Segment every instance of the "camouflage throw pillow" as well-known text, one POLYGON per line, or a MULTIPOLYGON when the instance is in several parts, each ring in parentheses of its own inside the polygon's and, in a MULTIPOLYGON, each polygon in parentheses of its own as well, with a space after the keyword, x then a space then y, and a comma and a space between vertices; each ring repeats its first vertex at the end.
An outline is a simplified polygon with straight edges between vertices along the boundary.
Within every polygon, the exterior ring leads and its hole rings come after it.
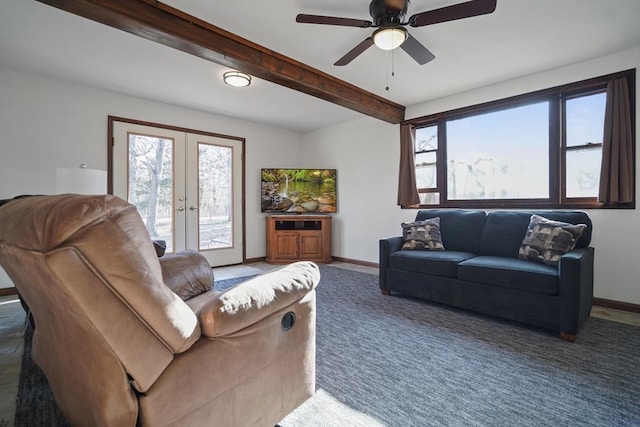
POLYGON ((424 221, 420 221, 409 223, 402 223, 404 244, 403 242, 402 250, 436 250, 441 251, 445 250, 442 242, 440 228, 440 217, 436 217, 424 221))
POLYGON ((518 258, 525 260, 543 263, 550 266, 558 266, 560 258, 562 255, 573 250, 582 233, 588 227, 584 224, 575 225, 552 220, 536 215, 532 215, 525 237, 519 251, 518 258))

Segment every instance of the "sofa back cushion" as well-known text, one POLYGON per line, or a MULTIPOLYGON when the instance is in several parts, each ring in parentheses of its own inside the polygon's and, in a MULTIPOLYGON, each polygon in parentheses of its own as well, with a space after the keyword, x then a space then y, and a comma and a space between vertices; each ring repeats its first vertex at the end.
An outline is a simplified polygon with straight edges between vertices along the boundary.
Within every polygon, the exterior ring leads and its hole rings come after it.
POLYGON ((457 251, 478 254, 480 250, 481 240, 486 218, 486 212, 481 210, 436 209, 419 211, 416 217, 416 221, 422 221, 440 216, 440 229, 442 240, 445 250, 450 251, 457 251))
POLYGON ((552 220, 575 224, 584 224, 588 226, 582 234, 575 247, 580 248, 588 247, 591 241, 592 223, 588 215, 584 212, 570 211, 496 211, 488 213, 480 248, 480 256, 495 256, 517 258, 519 250, 525 236, 532 215, 535 214, 552 220))

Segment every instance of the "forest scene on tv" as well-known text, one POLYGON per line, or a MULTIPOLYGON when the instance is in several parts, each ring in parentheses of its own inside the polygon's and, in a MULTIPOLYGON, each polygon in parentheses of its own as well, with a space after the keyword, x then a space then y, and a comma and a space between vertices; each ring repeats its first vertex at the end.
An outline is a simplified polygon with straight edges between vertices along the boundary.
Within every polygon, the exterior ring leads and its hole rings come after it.
POLYGON ((336 169, 262 169, 262 211, 276 213, 295 213, 299 214, 310 213, 336 213, 336 169))

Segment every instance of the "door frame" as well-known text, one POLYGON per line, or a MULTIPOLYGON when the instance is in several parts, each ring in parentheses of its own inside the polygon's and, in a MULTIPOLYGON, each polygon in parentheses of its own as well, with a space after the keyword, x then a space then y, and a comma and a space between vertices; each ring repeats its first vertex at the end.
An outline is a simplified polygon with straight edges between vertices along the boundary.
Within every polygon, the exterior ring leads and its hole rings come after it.
POLYGON ((107 176, 107 194, 113 194, 113 148, 115 143, 114 136, 114 122, 120 122, 137 125, 147 126, 187 133, 198 134, 213 137, 233 140, 241 142, 242 146, 242 154, 241 158, 242 170, 241 196, 242 232, 242 264, 246 263, 247 259, 246 254, 246 161, 246 139, 241 137, 203 131, 187 128, 156 123, 145 121, 114 116, 108 115, 107 157, 108 161, 107 176))

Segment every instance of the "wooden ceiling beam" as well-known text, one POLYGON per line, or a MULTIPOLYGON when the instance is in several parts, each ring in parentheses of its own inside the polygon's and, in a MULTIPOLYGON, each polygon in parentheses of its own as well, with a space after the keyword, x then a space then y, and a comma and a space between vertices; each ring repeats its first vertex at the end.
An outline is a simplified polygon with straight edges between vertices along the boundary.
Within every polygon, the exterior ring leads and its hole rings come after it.
POLYGON ((71 13, 136 35, 233 69, 248 73, 254 76, 319 98, 375 118, 396 124, 404 120, 405 107, 290 58, 266 48, 160 2, 149 0, 36 0, 71 13))

